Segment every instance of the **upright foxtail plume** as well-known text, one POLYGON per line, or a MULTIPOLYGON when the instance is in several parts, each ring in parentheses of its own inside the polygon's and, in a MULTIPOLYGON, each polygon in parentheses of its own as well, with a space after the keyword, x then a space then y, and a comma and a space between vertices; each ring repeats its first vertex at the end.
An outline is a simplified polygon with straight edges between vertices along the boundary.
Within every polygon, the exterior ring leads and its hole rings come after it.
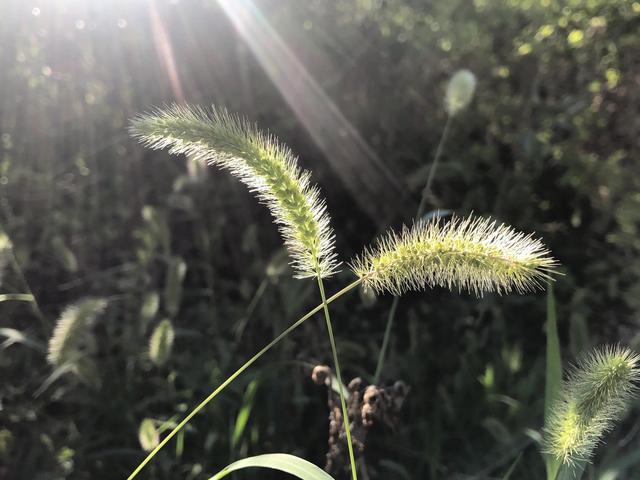
POLYGON ((228 170, 250 188, 267 205, 279 227, 292 260, 292 265, 298 278, 317 276, 328 277, 336 272, 338 264, 334 250, 334 236, 324 202, 317 187, 310 184, 310 174, 298 167, 296 158, 289 148, 279 143, 276 138, 259 130, 247 121, 224 110, 213 109, 209 111, 196 107, 174 105, 164 109, 159 109, 137 117, 132 121, 130 130, 133 136, 149 147, 156 149, 166 149, 173 154, 184 154, 228 170))
POLYGON ((96 319, 103 312, 107 302, 103 299, 87 298, 69 306, 63 311, 55 326, 53 334, 49 341, 47 360, 53 366, 58 367, 66 363, 76 362, 92 343, 89 331, 96 319))
POLYGON ((463 219, 455 217, 446 224, 437 219, 427 222, 417 222, 411 229, 405 226, 400 234, 392 232, 381 239, 373 249, 367 250, 351 264, 352 269, 362 280, 364 286, 379 292, 388 291, 398 296, 406 291, 438 286, 472 292, 479 296, 484 292, 508 293, 514 290, 521 293, 540 287, 543 280, 550 279, 557 264, 542 243, 531 236, 519 233, 504 224, 498 225, 494 220, 470 217, 463 219))
POLYGON ((172 323, 167 319, 163 319, 157 326, 150 337, 148 351, 149 357, 156 366, 161 366, 165 364, 170 357, 175 337, 175 332, 172 323))
POLYGON ((473 98, 477 81, 475 75, 467 69, 463 69, 456 72, 451 78, 447 87, 445 99, 446 108, 449 115, 453 116, 468 106, 473 98))
POLYGON ((637 392, 636 385, 640 378, 639 356, 627 349, 615 345, 595 350, 578 363, 571 371, 561 394, 553 406, 544 434, 544 451, 553 456, 563 465, 571 467, 582 461, 588 461, 605 433, 613 427, 615 421, 619 420, 627 405, 637 392))

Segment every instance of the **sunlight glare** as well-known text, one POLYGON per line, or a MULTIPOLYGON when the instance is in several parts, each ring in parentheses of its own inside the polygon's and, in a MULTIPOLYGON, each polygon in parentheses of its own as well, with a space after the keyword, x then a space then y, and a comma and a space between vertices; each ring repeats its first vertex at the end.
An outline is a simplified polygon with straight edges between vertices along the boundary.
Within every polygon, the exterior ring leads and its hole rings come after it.
POLYGON ((400 202, 406 197, 403 189, 381 160, 336 105, 323 90, 280 36, 270 25, 251 0, 218 0, 220 5, 234 26, 291 108, 344 182, 360 205, 374 220, 382 222, 381 209, 383 203, 400 202))

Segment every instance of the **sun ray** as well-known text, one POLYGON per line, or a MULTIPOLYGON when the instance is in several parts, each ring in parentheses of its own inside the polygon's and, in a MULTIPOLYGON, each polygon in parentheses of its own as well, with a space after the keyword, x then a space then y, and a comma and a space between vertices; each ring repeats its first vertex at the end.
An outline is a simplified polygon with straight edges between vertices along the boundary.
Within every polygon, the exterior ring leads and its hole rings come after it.
POLYGON ((390 171, 331 99, 318 84, 282 38, 267 21, 251 0, 219 0, 219 4, 283 97, 343 181, 363 210, 378 222, 383 222, 381 211, 388 205, 398 204, 406 198, 405 191, 390 171))

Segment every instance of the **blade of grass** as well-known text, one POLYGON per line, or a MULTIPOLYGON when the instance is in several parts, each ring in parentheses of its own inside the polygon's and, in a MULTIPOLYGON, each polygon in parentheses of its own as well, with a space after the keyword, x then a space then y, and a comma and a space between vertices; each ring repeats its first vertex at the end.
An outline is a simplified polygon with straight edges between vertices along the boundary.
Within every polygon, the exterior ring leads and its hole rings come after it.
POLYGON ((523 455, 523 452, 520 452, 516 459, 514 461, 511 465, 509 469, 502 478, 502 480, 509 480, 518 463, 519 463, 523 455))
POLYGON ((0 337, 6 337, 6 339, 0 346, 0 350, 7 348, 14 344, 22 344, 44 354, 47 354, 47 346, 33 339, 21 331, 11 328, 0 328, 0 337))
POLYGON ((246 458, 235 462, 229 465, 208 480, 219 480, 225 477, 229 474, 235 471, 248 468, 265 468, 272 469, 284 472, 303 480, 335 480, 331 476, 315 465, 301 458, 292 455, 279 453, 275 454, 267 454, 246 458))
POLYGON ((602 473, 599 473, 598 480, 616 480, 624 478, 625 470, 635 465, 640 464, 640 449, 636 450, 633 450, 626 454, 618 458, 608 465, 604 467, 602 473))
POLYGON ((252 410, 257 389, 259 384, 257 380, 252 380, 247 387, 244 395, 243 404, 237 416, 232 436, 231 445, 232 450, 234 451, 244 432, 252 410))
MULTIPOLYGON (((557 316, 554 292, 552 284, 549 283, 547 289, 547 311, 546 334, 547 340, 546 363, 545 390, 545 427, 549 421, 553 403, 559 394, 562 387, 562 363, 560 346, 557 327, 557 316)), ((558 475, 559 464, 558 460, 548 454, 544 454, 548 480, 555 480, 558 475)))
POLYGON ((399 302, 399 296, 394 296, 390 309, 384 334, 382 345, 379 354, 376 368, 373 381, 373 385, 378 385, 384 364, 391 332, 395 317, 396 312, 399 302))
POLYGON ((559 467, 557 475, 554 480, 580 480, 589 462, 583 460, 579 461, 572 465, 568 465, 564 464, 559 467))
POLYGON ((35 300, 33 295, 31 294, 1 294, 0 297, 0 302, 11 301, 19 301, 32 302, 35 300))

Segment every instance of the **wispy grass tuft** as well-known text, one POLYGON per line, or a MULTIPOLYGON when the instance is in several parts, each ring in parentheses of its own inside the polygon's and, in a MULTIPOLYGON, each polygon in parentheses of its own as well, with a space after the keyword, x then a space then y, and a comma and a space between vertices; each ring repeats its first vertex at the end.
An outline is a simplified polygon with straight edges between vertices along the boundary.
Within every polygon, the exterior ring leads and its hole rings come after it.
POLYGON ((274 136, 259 130, 251 123, 224 110, 213 109, 208 111, 199 107, 174 105, 135 117, 131 124, 130 132, 146 146, 156 149, 166 149, 173 154, 184 154, 228 170, 250 188, 267 205, 279 227, 292 260, 292 264, 298 278, 313 277, 319 275, 324 278, 336 273, 338 263, 334 248, 334 234, 329 224, 330 220, 318 188, 310 183, 310 174, 297 166, 297 159, 290 149, 278 142, 274 136))
POLYGON ((553 406, 548 424, 545 428, 544 447, 546 452, 565 465, 571 466, 590 459, 594 450, 606 432, 610 430, 623 413, 632 397, 637 393, 637 384, 640 379, 640 357, 626 348, 616 346, 597 349, 584 358, 572 369, 561 394, 553 406))
POLYGON ((50 338, 47 359, 52 366, 59 367, 66 363, 74 363, 82 356, 90 338, 88 334, 96 319, 103 311, 107 303, 105 299, 87 298, 67 307, 62 313, 55 327, 52 337, 50 338))
POLYGON ((470 216, 465 219, 453 218, 447 224, 438 219, 427 222, 417 222, 412 228, 404 227, 400 234, 392 232, 381 239, 373 249, 367 250, 351 264, 352 268, 362 281, 364 286, 379 292, 388 291, 396 295, 412 290, 420 290, 430 287, 439 286, 454 290, 466 290, 480 296, 485 292, 507 293, 513 291, 521 293, 541 287, 543 281, 550 279, 557 264, 542 243, 530 235, 517 232, 510 227, 491 220, 470 216))

